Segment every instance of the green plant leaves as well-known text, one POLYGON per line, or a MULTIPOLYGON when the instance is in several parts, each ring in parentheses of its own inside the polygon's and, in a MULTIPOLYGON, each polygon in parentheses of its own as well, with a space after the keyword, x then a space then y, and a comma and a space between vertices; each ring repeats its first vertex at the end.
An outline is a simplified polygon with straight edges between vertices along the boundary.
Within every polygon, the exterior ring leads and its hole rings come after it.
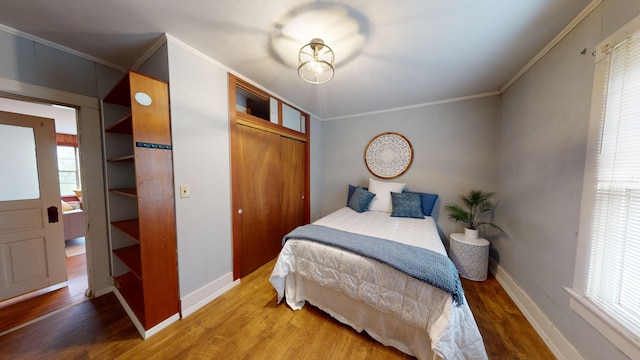
POLYGON ((479 226, 486 225, 502 232, 504 232, 499 226, 491 222, 481 221, 480 218, 482 214, 492 210, 493 206, 490 200, 495 194, 494 192, 489 192, 479 189, 473 189, 468 193, 460 196, 460 198, 465 207, 458 204, 452 203, 444 207, 449 213, 448 218, 453 221, 463 223, 466 228, 477 230, 479 226))

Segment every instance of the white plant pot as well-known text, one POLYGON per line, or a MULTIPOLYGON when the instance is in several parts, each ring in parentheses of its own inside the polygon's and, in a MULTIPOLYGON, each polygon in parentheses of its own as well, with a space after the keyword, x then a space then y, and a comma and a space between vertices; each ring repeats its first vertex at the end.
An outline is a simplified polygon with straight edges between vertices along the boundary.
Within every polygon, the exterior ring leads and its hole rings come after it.
POLYGON ((478 238, 479 230, 475 229, 475 230, 467 228, 465 228, 465 238, 468 239, 473 240, 477 240, 478 238))

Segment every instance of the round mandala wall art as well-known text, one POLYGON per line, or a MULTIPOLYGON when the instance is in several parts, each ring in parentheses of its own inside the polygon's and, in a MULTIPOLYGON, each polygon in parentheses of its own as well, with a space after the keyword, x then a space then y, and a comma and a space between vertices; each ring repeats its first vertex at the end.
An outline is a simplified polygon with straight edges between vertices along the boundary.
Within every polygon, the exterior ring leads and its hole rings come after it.
POLYGON ((407 171, 411 164, 413 152, 411 144, 402 134, 391 132, 380 134, 373 138, 366 147, 364 157, 365 163, 369 171, 374 175, 380 178, 388 179, 398 177, 407 171))

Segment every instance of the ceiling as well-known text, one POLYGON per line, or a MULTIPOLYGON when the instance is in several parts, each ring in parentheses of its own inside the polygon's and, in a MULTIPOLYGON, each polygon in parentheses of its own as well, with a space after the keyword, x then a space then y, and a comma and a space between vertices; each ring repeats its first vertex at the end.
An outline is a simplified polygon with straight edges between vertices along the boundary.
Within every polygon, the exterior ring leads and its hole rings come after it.
POLYGON ((13 0, 0 2, 0 24, 87 55, 95 60, 124 69, 132 67, 166 33, 285 100, 322 119, 333 119, 495 92, 500 90, 594 0, 404 0, 400 1, 384 0, 307 1, 299 0, 188 0, 177 1, 137 0, 106 0, 98 1, 76 0, 13 0), (321 37, 336 53, 336 75, 330 82, 319 85, 306 84, 297 75, 297 51, 314 37, 321 37))

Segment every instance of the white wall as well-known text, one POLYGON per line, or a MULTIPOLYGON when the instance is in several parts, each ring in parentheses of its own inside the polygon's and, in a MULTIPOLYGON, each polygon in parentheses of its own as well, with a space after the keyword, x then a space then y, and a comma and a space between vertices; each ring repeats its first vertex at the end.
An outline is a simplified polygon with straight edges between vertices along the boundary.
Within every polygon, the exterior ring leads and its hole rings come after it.
MULTIPOLYGON (((348 184, 367 186, 369 177, 376 178, 368 170, 364 162, 364 151, 371 139, 380 133, 395 132, 402 134, 411 142, 414 153, 413 163, 405 174, 389 181, 405 182, 410 190, 440 194, 440 207, 457 200, 460 195, 475 187, 494 191, 497 153, 499 108, 499 96, 491 96, 462 101, 329 121, 323 122, 323 163, 322 172, 323 196, 321 210, 324 215, 346 205, 348 184)), ((462 226, 449 222, 445 211, 440 211, 438 223, 443 235, 462 230, 462 226)), ((318 214, 312 214, 313 219, 318 214)))
POLYGON ((322 174, 323 170, 322 166, 323 162, 323 123, 318 119, 312 116, 310 123, 310 178, 310 216, 311 222, 317 220, 322 212, 323 187, 322 180, 322 174))
POLYGON ((227 73, 210 61, 179 42, 170 38, 168 44, 174 165, 178 246, 178 257, 181 299, 232 273, 231 203, 228 96, 227 73), (189 185, 191 194, 189 198, 179 198, 179 185, 189 185))
POLYGON ((496 212, 496 222, 502 225, 510 236, 493 242, 492 257, 527 294, 544 315, 559 329, 570 344, 586 359, 626 359, 624 355, 595 331, 569 308, 569 296, 561 288, 573 284, 580 207, 594 66, 594 58, 591 54, 601 40, 640 13, 640 3, 636 0, 606 0, 503 94, 500 133, 497 187, 500 204, 496 212))

